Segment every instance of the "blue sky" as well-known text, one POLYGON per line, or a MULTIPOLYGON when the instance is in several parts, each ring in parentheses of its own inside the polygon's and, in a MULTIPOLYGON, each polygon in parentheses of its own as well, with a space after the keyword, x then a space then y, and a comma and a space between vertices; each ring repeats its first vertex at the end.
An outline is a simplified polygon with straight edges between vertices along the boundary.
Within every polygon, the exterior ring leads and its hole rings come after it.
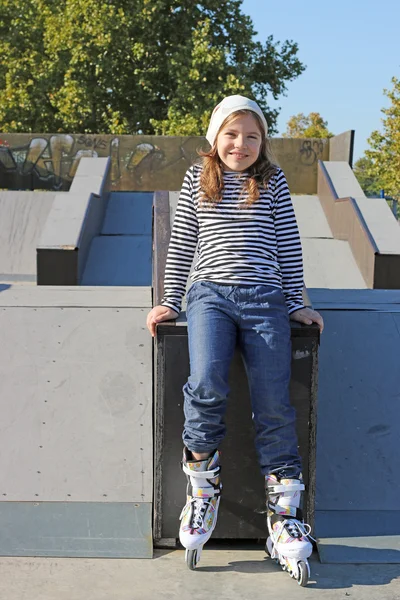
POLYGON ((336 134, 351 129, 355 130, 354 159, 360 158, 368 146, 367 139, 374 129, 381 129, 382 108, 389 105, 390 101, 383 93, 384 88, 392 88, 391 77, 400 77, 400 0, 372 0, 338 0, 328 2, 312 0, 285 0, 277 3, 266 0, 242 0, 242 11, 251 17, 260 41, 265 41, 268 35, 273 35, 275 41, 293 40, 298 43, 300 61, 308 67, 295 81, 288 83, 287 97, 281 97, 278 102, 271 101, 271 106, 281 106, 278 122, 279 134, 284 133, 289 116, 302 112, 307 115, 311 112, 319 112, 328 123, 329 130, 336 134))

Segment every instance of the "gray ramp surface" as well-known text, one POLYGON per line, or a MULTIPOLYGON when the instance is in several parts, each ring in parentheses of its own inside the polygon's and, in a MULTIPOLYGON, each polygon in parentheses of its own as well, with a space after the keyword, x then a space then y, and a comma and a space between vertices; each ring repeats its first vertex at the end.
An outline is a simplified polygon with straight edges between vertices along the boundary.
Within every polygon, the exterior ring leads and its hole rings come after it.
POLYGON ((302 238, 328 238, 333 239, 333 235, 318 196, 314 195, 292 195, 292 201, 298 225, 302 238))
POLYGON ((0 191, 0 281, 5 282, 36 282, 36 247, 43 229, 52 205, 56 193, 50 192, 0 191))
POLYGON ((303 250, 304 270, 304 279, 307 289, 317 287, 336 288, 340 289, 347 288, 367 288, 365 281, 357 265, 350 247, 347 241, 332 239, 306 238, 302 237, 301 240, 303 250))
POLYGON ((1 414, 0 433, 1 476, 0 485, 0 554, 80 556, 151 556, 152 470, 152 342, 145 325, 146 316, 151 304, 151 289, 121 289, 122 298, 118 302, 119 288, 97 290, 82 288, 4 287, 0 288, 0 328, 4 342, 0 347, 1 414))
POLYGON ((109 197, 101 234, 93 239, 82 278, 81 284, 87 286, 151 286, 152 278, 152 211, 153 193, 131 193, 113 192, 109 197))
MULTIPOLYGON (((319 354, 319 394, 317 444, 316 532, 322 559, 331 562, 400 562, 400 455, 398 451, 400 412, 400 314, 396 301, 391 312, 389 300, 384 311, 374 310, 371 299, 375 290, 361 291, 359 305, 355 305, 356 291, 341 291, 336 294, 346 306, 352 301, 353 309, 340 309, 340 301, 335 307, 320 310, 326 322, 319 354)), ((314 294, 310 289, 310 297, 316 310, 336 297, 334 292, 319 290, 314 294)), ((376 301, 381 304, 385 291, 377 290, 376 301)), ((394 298, 395 291, 388 294, 394 298)))

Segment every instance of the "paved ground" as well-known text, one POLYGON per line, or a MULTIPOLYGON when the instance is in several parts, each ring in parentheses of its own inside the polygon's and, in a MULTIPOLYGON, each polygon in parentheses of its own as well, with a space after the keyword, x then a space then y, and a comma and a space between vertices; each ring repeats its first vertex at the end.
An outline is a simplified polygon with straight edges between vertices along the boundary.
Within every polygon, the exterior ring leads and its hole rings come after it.
POLYGON ((400 574, 399 565, 336 565, 320 564, 317 557, 313 557, 311 564, 312 578, 307 588, 301 588, 259 549, 206 549, 203 553, 200 567, 194 572, 189 571, 184 564, 184 551, 156 550, 154 560, 19 558, 0 558, 0 599, 5 600, 165 600, 180 599, 201 600, 285 600, 337 599, 362 600, 400 600, 400 574))

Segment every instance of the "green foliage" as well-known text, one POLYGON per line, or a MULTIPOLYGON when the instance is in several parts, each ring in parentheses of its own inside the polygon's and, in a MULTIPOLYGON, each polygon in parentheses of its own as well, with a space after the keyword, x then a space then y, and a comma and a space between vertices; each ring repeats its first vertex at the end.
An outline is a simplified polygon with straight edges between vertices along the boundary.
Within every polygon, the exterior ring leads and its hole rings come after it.
POLYGON ((391 105, 381 111, 386 117, 382 119, 383 127, 383 132, 373 131, 368 141, 370 148, 365 154, 369 162, 368 170, 367 171, 369 176, 376 179, 380 183, 380 187, 385 190, 385 194, 396 198, 400 198, 400 80, 394 77, 392 78, 393 90, 384 90, 384 94, 391 100, 391 105))
POLYGON ((307 117, 302 113, 293 116, 288 120, 286 133, 282 137, 297 138, 329 138, 334 135, 328 130, 328 125, 327 121, 324 121, 320 114, 316 112, 311 112, 307 117))
POLYGON ((297 57, 297 45, 291 41, 275 42, 271 35, 265 44, 254 41, 255 33, 251 19, 241 12, 241 0, 221 0, 217 4, 211 0, 195 3, 190 0, 59 0, 0 0, 0 130, 7 132, 37 132, 134 133, 180 135, 203 135, 211 110, 224 95, 238 93, 251 96, 261 104, 274 133, 278 110, 268 108, 269 97, 276 99, 286 91, 286 83, 296 78, 305 69, 297 57))
POLYGON ((371 175, 372 163, 371 159, 365 156, 363 156, 355 162, 353 170, 356 177, 366 196, 379 196, 381 190, 383 186, 381 181, 375 175, 371 175))

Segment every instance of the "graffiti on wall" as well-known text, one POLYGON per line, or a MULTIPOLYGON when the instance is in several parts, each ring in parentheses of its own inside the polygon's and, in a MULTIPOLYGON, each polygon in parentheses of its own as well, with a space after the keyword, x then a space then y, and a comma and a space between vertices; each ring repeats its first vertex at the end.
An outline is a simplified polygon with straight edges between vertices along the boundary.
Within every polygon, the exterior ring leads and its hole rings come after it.
MULTIPOLYGON (((197 156, 197 148, 207 148, 206 139, 198 137, 126 136, 75 134, 33 135, 25 134, 0 134, 0 188, 13 189, 49 189, 57 191, 68 191, 82 157, 111 157, 110 189, 127 191, 176 190, 180 189, 185 172, 197 156)), ((271 143, 279 164, 285 172, 293 193, 316 193, 318 160, 328 160, 329 152, 329 140, 277 138, 272 138, 271 143)))
POLYGON ((324 143, 320 140, 303 140, 300 150, 300 155, 302 164, 307 165, 314 165, 318 160, 322 158, 324 149, 324 143))
POLYGON ((184 172, 190 165, 196 154, 196 148, 199 144, 199 138, 154 138, 147 136, 104 136, 77 134, 60 134, 33 137, 23 134, 11 134, 7 136, 3 134, 0 138, 0 187, 7 187, 11 189, 39 189, 68 190, 76 172, 80 159, 86 157, 111 156, 111 184, 114 189, 140 189, 148 183, 151 190, 154 183, 154 175, 158 174, 158 178, 172 167, 180 165, 184 172), (163 140, 163 148, 154 143, 155 139, 163 140))

